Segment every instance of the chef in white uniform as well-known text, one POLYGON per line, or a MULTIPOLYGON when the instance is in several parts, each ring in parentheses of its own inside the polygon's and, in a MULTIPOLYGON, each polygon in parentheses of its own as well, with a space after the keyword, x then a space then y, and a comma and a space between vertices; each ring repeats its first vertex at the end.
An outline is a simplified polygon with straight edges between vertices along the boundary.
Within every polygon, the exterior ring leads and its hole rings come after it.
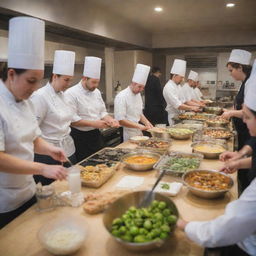
POLYGON ((72 125, 71 135, 74 139, 76 150, 76 155, 77 161, 80 161, 104 147, 102 136, 99 129, 111 127, 119 127, 119 123, 109 115, 106 109, 105 104, 102 98, 101 93, 97 87, 99 87, 102 58, 92 57, 87 56, 85 59, 83 77, 80 82, 67 90, 65 94, 74 114, 72 125))
POLYGON ((163 91, 163 95, 167 104, 166 110, 168 113, 168 119, 169 125, 173 125, 174 123, 173 118, 180 113, 181 110, 188 110, 197 111, 200 109, 196 106, 190 106, 185 103, 185 99, 181 96, 180 90, 178 86, 182 81, 184 78, 186 70, 186 61, 179 59, 175 59, 172 68, 170 72, 170 79, 166 84, 163 91))
POLYGON ((196 95, 196 100, 201 101, 203 101, 202 96, 203 98, 203 95, 199 87, 200 85, 199 80, 197 80, 195 84, 195 90, 194 88, 196 95))
MULTIPOLYGON (((53 68, 53 73, 48 83, 33 94, 31 98, 34 106, 38 122, 42 133, 41 137, 50 143, 63 149, 70 161, 74 164, 76 163, 75 150, 74 142, 70 134, 71 129, 70 125, 73 120, 73 113, 71 108, 65 98, 64 92, 69 86, 74 74, 75 52, 69 51, 57 50, 55 52, 53 68)), ((35 154, 34 161, 49 164, 61 164, 49 156, 35 154)), ((43 185, 47 185, 55 180, 45 178, 42 176, 34 175, 36 183, 40 181, 43 185)))
POLYGON ((41 133, 37 122, 32 103, 29 99, 30 95, 39 87, 39 81, 43 78, 44 62, 44 32, 45 26, 43 21, 34 18, 26 17, 18 17, 10 20, 9 27, 8 56, 8 68, 1 70, 0 91, 0 196, 0 228, 1 228, 16 217, 23 212, 35 202, 35 184, 32 174, 39 174, 49 178, 59 179, 63 179, 67 176, 65 168, 60 165, 49 165, 33 162, 34 152, 49 155, 59 161, 66 161, 64 151, 48 143, 39 137, 41 133))
POLYGON ((190 70, 187 81, 182 87, 182 92, 183 96, 185 99, 186 104, 194 106, 201 106, 200 102, 198 102, 194 99, 197 98, 196 92, 195 92, 194 88, 193 88, 196 83, 196 82, 198 79, 198 73, 192 70, 190 70))
POLYGON ((142 131, 152 128, 153 126, 143 114, 143 104, 142 99, 140 94, 144 89, 148 76, 150 70, 149 66, 141 64, 137 64, 135 70, 132 80, 132 83, 125 89, 120 92, 116 97, 114 103, 114 111, 115 117, 123 127, 123 140, 125 141, 134 136, 142 135, 142 131))
MULTIPOLYGON (((178 221, 178 226, 185 231, 186 234, 190 239, 204 247, 220 247, 221 252, 220 256, 239 255, 239 256, 248 255, 256 256, 256 178, 254 178, 250 185, 246 188, 238 199, 228 204, 225 210, 224 214, 210 221, 194 221, 188 222, 181 220, 178 221)), ((254 74, 252 71, 251 77, 247 80, 246 86, 248 86, 245 97, 243 109, 243 118, 249 130, 251 136, 256 137, 256 69, 254 74)), ((251 164, 253 160, 247 163, 246 158, 243 165, 240 160, 240 166, 235 168, 246 168, 251 167, 256 168, 256 166, 251 164), (250 163, 250 167, 245 165, 250 163)), ((256 158, 256 148, 253 148, 253 158, 256 158)), ((256 169, 251 170, 252 171, 256 172, 256 169)))

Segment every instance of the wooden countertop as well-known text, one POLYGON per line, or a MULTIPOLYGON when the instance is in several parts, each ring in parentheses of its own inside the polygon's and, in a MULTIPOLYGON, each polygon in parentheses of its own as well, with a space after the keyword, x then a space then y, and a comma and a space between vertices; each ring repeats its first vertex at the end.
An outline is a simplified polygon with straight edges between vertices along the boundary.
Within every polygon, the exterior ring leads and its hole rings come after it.
MULTIPOLYGON (((35 205, 29 209, 1 230, 0 231, 0 255, 7 256, 47 256, 51 255, 40 245, 37 236, 37 232, 42 225, 50 220, 64 215, 83 216, 89 227, 89 232, 88 237, 83 247, 74 256, 125 256, 144 255, 151 256, 156 255, 167 256, 199 256, 203 255, 203 248, 190 241, 182 231, 176 229, 169 242, 165 247, 153 251, 142 253, 131 252, 123 248, 112 239, 103 226, 102 218, 102 214, 90 215, 84 213, 82 206, 77 208, 65 207, 60 207, 48 212, 40 213, 36 211, 35 205)), ((178 195, 172 198, 178 208, 181 217, 187 220, 209 220, 223 214, 226 204, 237 197, 236 182, 231 191, 224 198, 212 200, 201 199, 194 196, 184 187, 178 195)), ((116 190, 115 186, 122 176, 129 175, 141 176, 145 178, 144 184, 138 188, 138 190, 148 188, 155 182, 156 170, 145 172, 134 172, 124 168, 116 173, 108 182, 98 189, 83 188, 82 192, 97 191, 102 192, 116 190)), ((191 153, 190 141, 183 141, 173 140, 172 150, 191 153)), ((217 160, 203 160, 200 168, 213 169, 217 168, 222 164, 217 160)), ((55 182, 55 187, 57 191, 67 191, 67 182, 55 182)), ((133 148, 137 147, 132 143, 124 143, 118 147, 133 148)), ((174 179, 168 176, 163 179, 170 182, 174 179)))

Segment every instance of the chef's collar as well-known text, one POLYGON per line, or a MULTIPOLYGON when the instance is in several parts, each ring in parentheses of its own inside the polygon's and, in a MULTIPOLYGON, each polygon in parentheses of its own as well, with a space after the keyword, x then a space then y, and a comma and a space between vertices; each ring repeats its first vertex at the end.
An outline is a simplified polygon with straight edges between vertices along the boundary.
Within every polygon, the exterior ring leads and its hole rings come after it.
POLYGON ((54 95, 59 94, 57 95, 64 93, 62 91, 56 92, 54 88, 50 82, 49 81, 46 85, 49 89, 50 93, 54 95))
MULTIPOLYGON (((82 79, 79 84, 80 84, 80 89, 81 89, 83 93, 88 94, 94 92, 92 91, 91 91, 86 88, 84 88, 84 86, 82 84, 82 79)), ((95 90, 94 89, 94 91, 95 91, 95 90)))
POLYGON ((7 99, 9 103, 19 103, 23 101, 21 100, 22 101, 17 101, 13 94, 11 92, 7 87, 4 82, 0 79, 0 95, 4 95, 7 99))

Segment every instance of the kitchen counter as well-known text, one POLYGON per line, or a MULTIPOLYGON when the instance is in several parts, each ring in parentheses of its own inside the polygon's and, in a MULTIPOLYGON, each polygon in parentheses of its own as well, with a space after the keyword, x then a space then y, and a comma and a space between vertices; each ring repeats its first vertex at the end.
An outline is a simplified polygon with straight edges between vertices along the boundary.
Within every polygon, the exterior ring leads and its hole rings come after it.
MULTIPOLYGON (((65 207, 61 207, 49 212, 39 213, 36 210, 36 206, 33 206, 24 213, 9 224, 0 231, 0 255, 7 256, 47 256, 51 255, 40 245, 36 235, 41 226, 54 218, 65 215, 83 216, 89 227, 89 235, 83 247, 74 255, 79 256, 125 256, 144 255, 151 256, 156 255, 167 256, 203 256, 203 248, 190 241, 181 230, 176 229, 169 242, 166 246, 157 250, 141 253, 136 253, 128 251, 115 242, 104 228, 102 220, 102 214, 90 215, 84 213, 82 206, 77 208, 65 207)), ((201 199, 192 195, 185 186, 177 196, 172 198, 178 208, 181 217, 188 221, 195 220, 209 220, 222 214, 227 203, 237 198, 236 181, 230 192, 223 198, 211 200, 201 199)), ((92 189, 83 187, 82 192, 87 193, 93 191, 97 191, 102 192, 115 190, 116 183, 125 175, 132 175, 141 176, 145 178, 144 184, 137 189, 149 189, 155 181, 156 174, 155 170, 144 172, 136 172, 123 168, 116 173, 108 182, 98 189, 92 189)), ((191 152, 190 141, 183 141, 173 140, 172 149, 176 151, 191 152)), ((215 169, 221 166, 221 162, 217 160, 203 160, 200 168, 215 169)), ((67 191, 67 181, 62 182, 55 182, 55 187, 57 191, 67 191)), ((131 148, 135 148, 137 145, 126 142, 118 147, 131 148)), ((168 176, 163 179, 169 181, 174 179, 168 176)))

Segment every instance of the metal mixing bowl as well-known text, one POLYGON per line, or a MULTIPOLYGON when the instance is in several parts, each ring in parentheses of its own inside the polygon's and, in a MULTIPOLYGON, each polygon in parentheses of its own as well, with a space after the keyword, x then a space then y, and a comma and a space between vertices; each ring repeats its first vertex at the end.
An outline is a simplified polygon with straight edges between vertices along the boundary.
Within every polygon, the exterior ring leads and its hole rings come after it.
MULTIPOLYGON (((194 130, 190 129, 191 131, 191 133, 183 134, 179 134, 179 132, 171 131, 169 131, 167 130, 172 138, 179 140, 183 140, 190 139, 194 132, 194 130)), ((178 130, 180 129, 184 129, 182 128, 170 127, 178 130)))
POLYGON ((135 171, 144 171, 152 169, 154 165, 158 160, 160 157, 160 155, 156 153, 150 152, 143 152, 143 150, 140 154, 140 152, 133 153, 129 153, 125 155, 121 158, 121 161, 129 168, 135 171), (126 159, 132 156, 144 156, 153 157, 157 158, 156 162, 148 164, 144 164, 130 163, 127 162, 126 159))
POLYGON ((159 132, 152 130, 148 130, 152 136, 153 138, 157 138, 167 140, 171 139, 171 137, 169 133, 167 132, 159 132))
POLYGON ((232 187, 234 183, 232 178, 229 176, 223 173, 213 170, 194 170, 184 173, 184 175, 182 177, 183 182, 191 192, 192 193, 197 196, 203 198, 212 199, 224 196, 226 192, 228 192, 232 187), (224 190, 212 191, 207 191, 202 189, 196 188, 192 186, 186 182, 186 178, 192 173, 197 172, 206 172, 204 171, 210 172, 219 173, 229 178, 229 189, 224 190))
MULTIPOLYGON (((164 240, 157 241, 153 241, 142 243, 137 243, 127 242, 120 239, 116 237, 111 234, 111 229, 112 223, 115 218, 119 218, 132 206, 138 207, 140 203, 145 196, 148 191, 137 191, 127 194, 126 194, 118 199, 108 207, 108 209, 104 212, 103 217, 103 222, 105 227, 113 239, 121 245, 126 248, 133 251, 145 251, 150 250, 161 247, 167 242, 168 242, 168 238, 164 240)), ((168 197, 154 191, 153 195, 156 200, 164 201, 177 217, 180 217, 176 206, 172 200, 168 197)), ((172 232, 175 230, 173 228, 172 232)))
POLYGON ((221 115, 223 113, 223 109, 219 107, 204 107, 203 110, 204 112, 212 114, 221 115))
POLYGON ((193 152, 195 153, 199 153, 204 155, 204 158, 209 159, 218 159, 220 154, 226 151, 227 150, 227 146, 224 144, 216 142, 214 143, 215 142, 203 141, 198 141, 200 142, 195 142, 191 144, 192 149, 193 147, 193 152), (211 152, 201 151, 194 148, 199 145, 210 145, 208 146, 221 145, 219 146, 223 147, 223 151, 221 152, 215 153, 211 152))

